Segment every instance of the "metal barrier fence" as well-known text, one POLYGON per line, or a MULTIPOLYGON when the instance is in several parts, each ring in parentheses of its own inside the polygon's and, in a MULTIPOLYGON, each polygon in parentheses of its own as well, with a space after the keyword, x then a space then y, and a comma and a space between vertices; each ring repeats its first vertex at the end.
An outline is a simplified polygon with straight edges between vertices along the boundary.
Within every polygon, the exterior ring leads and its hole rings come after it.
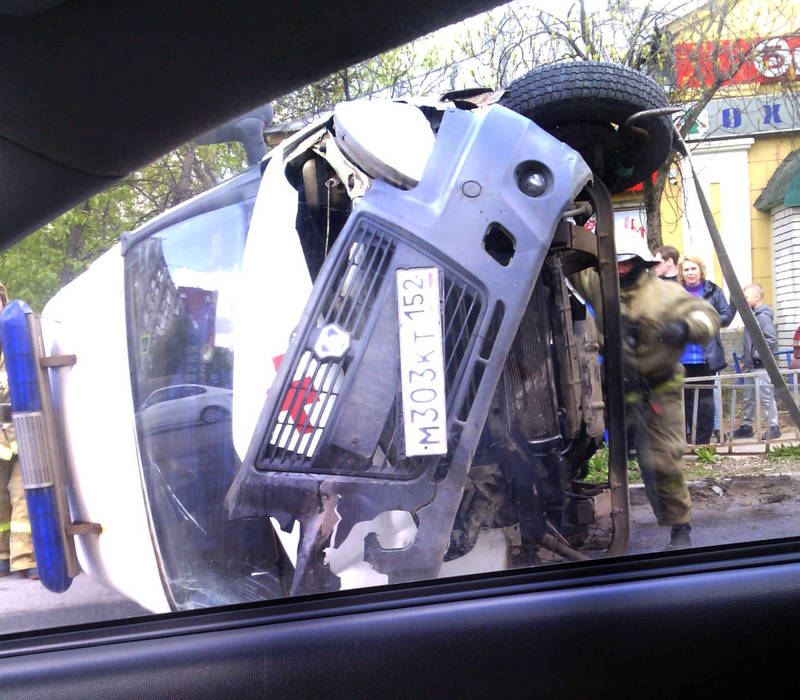
MULTIPOLYGON (((783 422, 780 438, 771 437, 769 416, 765 416, 761 401, 764 389, 772 390, 772 402, 775 402, 774 391, 764 370, 751 372, 729 373, 686 379, 684 383, 684 407, 687 393, 692 400, 691 430, 687 432, 687 443, 691 448, 707 444, 716 446, 718 452, 734 453, 734 446, 758 445, 760 452, 764 444, 799 439, 798 430, 791 420, 781 420, 788 413, 781 404, 776 405, 779 426, 783 422), (701 392, 714 392, 713 402, 719 427, 712 435, 712 442, 698 444, 696 440, 697 414, 701 392), (733 434, 742 426, 743 410, 748 391, 752 397, 750 416, 753 435, 749 437, 737 437, 733 434)), ((796 403, 800 403, 800 369, 780 371, 796 403)))

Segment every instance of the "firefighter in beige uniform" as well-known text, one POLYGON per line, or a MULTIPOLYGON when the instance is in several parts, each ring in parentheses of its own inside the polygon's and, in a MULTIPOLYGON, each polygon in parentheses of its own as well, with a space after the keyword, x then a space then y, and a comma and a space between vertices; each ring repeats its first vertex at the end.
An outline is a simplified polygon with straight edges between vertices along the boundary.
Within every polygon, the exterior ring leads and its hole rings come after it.
MULTIPOLYGON (((638 457, 647 496, 659 525, 672 527, 669 548, 690 546, 690 497, 683 474, 681 460, 685 445, 684 414, 682 405, 683 369, 679 361, 686 342, 703 343, 713 336, 719 328, 719 315, 705 300, 692 296, 679 285, 661 280, 649 269, 656 263, 642 236, 635 231, 624 231, 617 235, 617 256, 620 285, 624 367, 628 421, 634 429, 638 457)), ((596 312, 598 327, 602 331, 601 299, 599 278, 594 270, 587 270, 573 278, 576 288, 589 300, 596 312)))
MULTIPOLYGON (((11 572, 19 571, 29 578, 37 578, 36 566, 26 500, 17 455, 17 446, 14 430, 10 421, 10 401, 4 355, 0 349, 0 576, 7 575, 11 572)), ((3 307, 7 301, 5 288, 0 283, 0 301, 3 307)))

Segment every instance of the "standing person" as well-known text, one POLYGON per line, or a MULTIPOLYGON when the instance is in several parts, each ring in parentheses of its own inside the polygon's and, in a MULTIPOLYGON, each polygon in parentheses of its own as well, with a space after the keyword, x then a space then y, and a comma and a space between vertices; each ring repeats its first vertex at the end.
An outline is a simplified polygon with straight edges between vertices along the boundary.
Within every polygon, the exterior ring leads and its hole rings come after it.
MULTIPOLYGON (((10 400, 4 355, 0 347, 0 576, 6 576, 19 570, 24 578, 38 579, 26 499, 20 472, 15 435, 10 416, 10 400)), ((0 311, 7 302, 5 287, 0 283, 0 311)))
MULTIPOLYGON (((679 266, 679 280, 691 295, 707 300, 718 314, 720 327, 727 327, 732 321, 734 313, 727 301, 721 288, 706 278, 706 269, 703 260, 699 256, 686 255, 679 266)), ((697 394, 697 422, 694 426, 695 444, 709 444, 714 426, 714 411, 713 380, 707 380, 693 384, 708 385, 708 389, 685 389, 685 409, 687 442, 692 440, 695 394, 697 394)), ((704 343, 688 343, 680 360, 684 367, 685 376, 689 378, 714 375, 727 366, 719 333, 717 332, 704 343)))
POLYGON ((678 281, 678 266, 680 254, 677 248, 667 245, 663 245, 656 250, 654 254, 654 259, 657 263, 653 269, 654 273, 660 278, 669 281, 678 281))
MULTIPOLYGON (((743 333, 743 363, 746 371, 755 373, 755 377, 746 384, 743 394, 742 423, 734 432, 732 436, 741 438, 754 436, 753 426, 755 413, 756 395, 755 386, 759 386, 759 398, 762 414, 770 429, 762 435, 762 439, 776 439, 782 435, 778 423, 777 409, 772 385, 762 360, 752 342, 746 327, 743 333)), ((764 303, 764 289, 760 284, 752 283, 744 287, 743 292, 770 349, 774 352, 777 348, 778 340, 774 322, 774 313, 771 307, 764 303)))
MULTIPOLYGON (((641 235, 636 232, 622 231, 617 236, 617 254, 623 336, 623 354, 628 420, 635 433, 638 459, 647 496, 659 525, 671 527, 668 549, 691 546, 690 533, 691 500, 682 470, 682 457, 684 449, 684 417, 681 407, 683 369, 678 361, 686 342, 704 343, 718 331, 719 317, 708 303, 687 293, 680 285, 665 282, 650 271, 655 262, 641 235)), ((586 270, 571 279, 595 310, 598 328, 602 332, 602 302, 598 274, 593 270, 586 270)))

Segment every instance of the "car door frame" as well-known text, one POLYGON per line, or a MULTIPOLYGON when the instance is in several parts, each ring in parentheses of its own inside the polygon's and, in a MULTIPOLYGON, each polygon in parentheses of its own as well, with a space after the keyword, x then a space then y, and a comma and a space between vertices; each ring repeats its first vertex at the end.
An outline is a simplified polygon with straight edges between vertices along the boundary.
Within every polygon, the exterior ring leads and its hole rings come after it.
POLYGON ((28 633, 0 639, 0 686, 20 694, 49 692, 66 696, 155 694, 182 697, 226 697, 289 691, 294 696, 376 697, 429 693, 474 696, 483 693, 569 695, 586 692, 645 693, 663 698, 685 690, 714 692, 764 691, 788 672, 794 646, 784 644, 800 610, 800 540, 796 538, 771 542, 626 557, 276 601, 28 633), (743 665, 744 656, 759 663, 752 670, 743 665))

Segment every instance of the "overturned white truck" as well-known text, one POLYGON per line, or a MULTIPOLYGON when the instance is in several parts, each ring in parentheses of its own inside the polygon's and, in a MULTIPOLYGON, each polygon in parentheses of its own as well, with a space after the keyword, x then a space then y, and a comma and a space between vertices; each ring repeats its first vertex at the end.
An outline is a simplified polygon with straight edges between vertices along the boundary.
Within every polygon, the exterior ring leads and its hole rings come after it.
POLYGON ((621 554, 627 543, 624 418, 619 349, 610 346, 601 367, 591 314, 565 281, 569 273, 597 266, 605 291, 605 328, 620 331, 610 192, 638 183, 664 159, 671 144, 671 122, 661 113, 636 113, 665 106, 664 93, 646 78, 619 66, 581 63, 533 71, 500 96, 478 90, 423 104, 346 102, 232 179, 131 232, 49 302, 41 315, 44 342, 37 341, 37 318, 16 301, 3 314, 3 342, 11 376, 14 419, 28 496, 48 491, 52 506, 31 509, 41 581, 52 590, 64 590, 79 567, 153 611, 183 609, 539 564, 544 550, 563 558, 581 558, 580 544, 594 518, 591 488, 582 483, 588 458, 610 433, 614 532, 608 550, 621 554))

